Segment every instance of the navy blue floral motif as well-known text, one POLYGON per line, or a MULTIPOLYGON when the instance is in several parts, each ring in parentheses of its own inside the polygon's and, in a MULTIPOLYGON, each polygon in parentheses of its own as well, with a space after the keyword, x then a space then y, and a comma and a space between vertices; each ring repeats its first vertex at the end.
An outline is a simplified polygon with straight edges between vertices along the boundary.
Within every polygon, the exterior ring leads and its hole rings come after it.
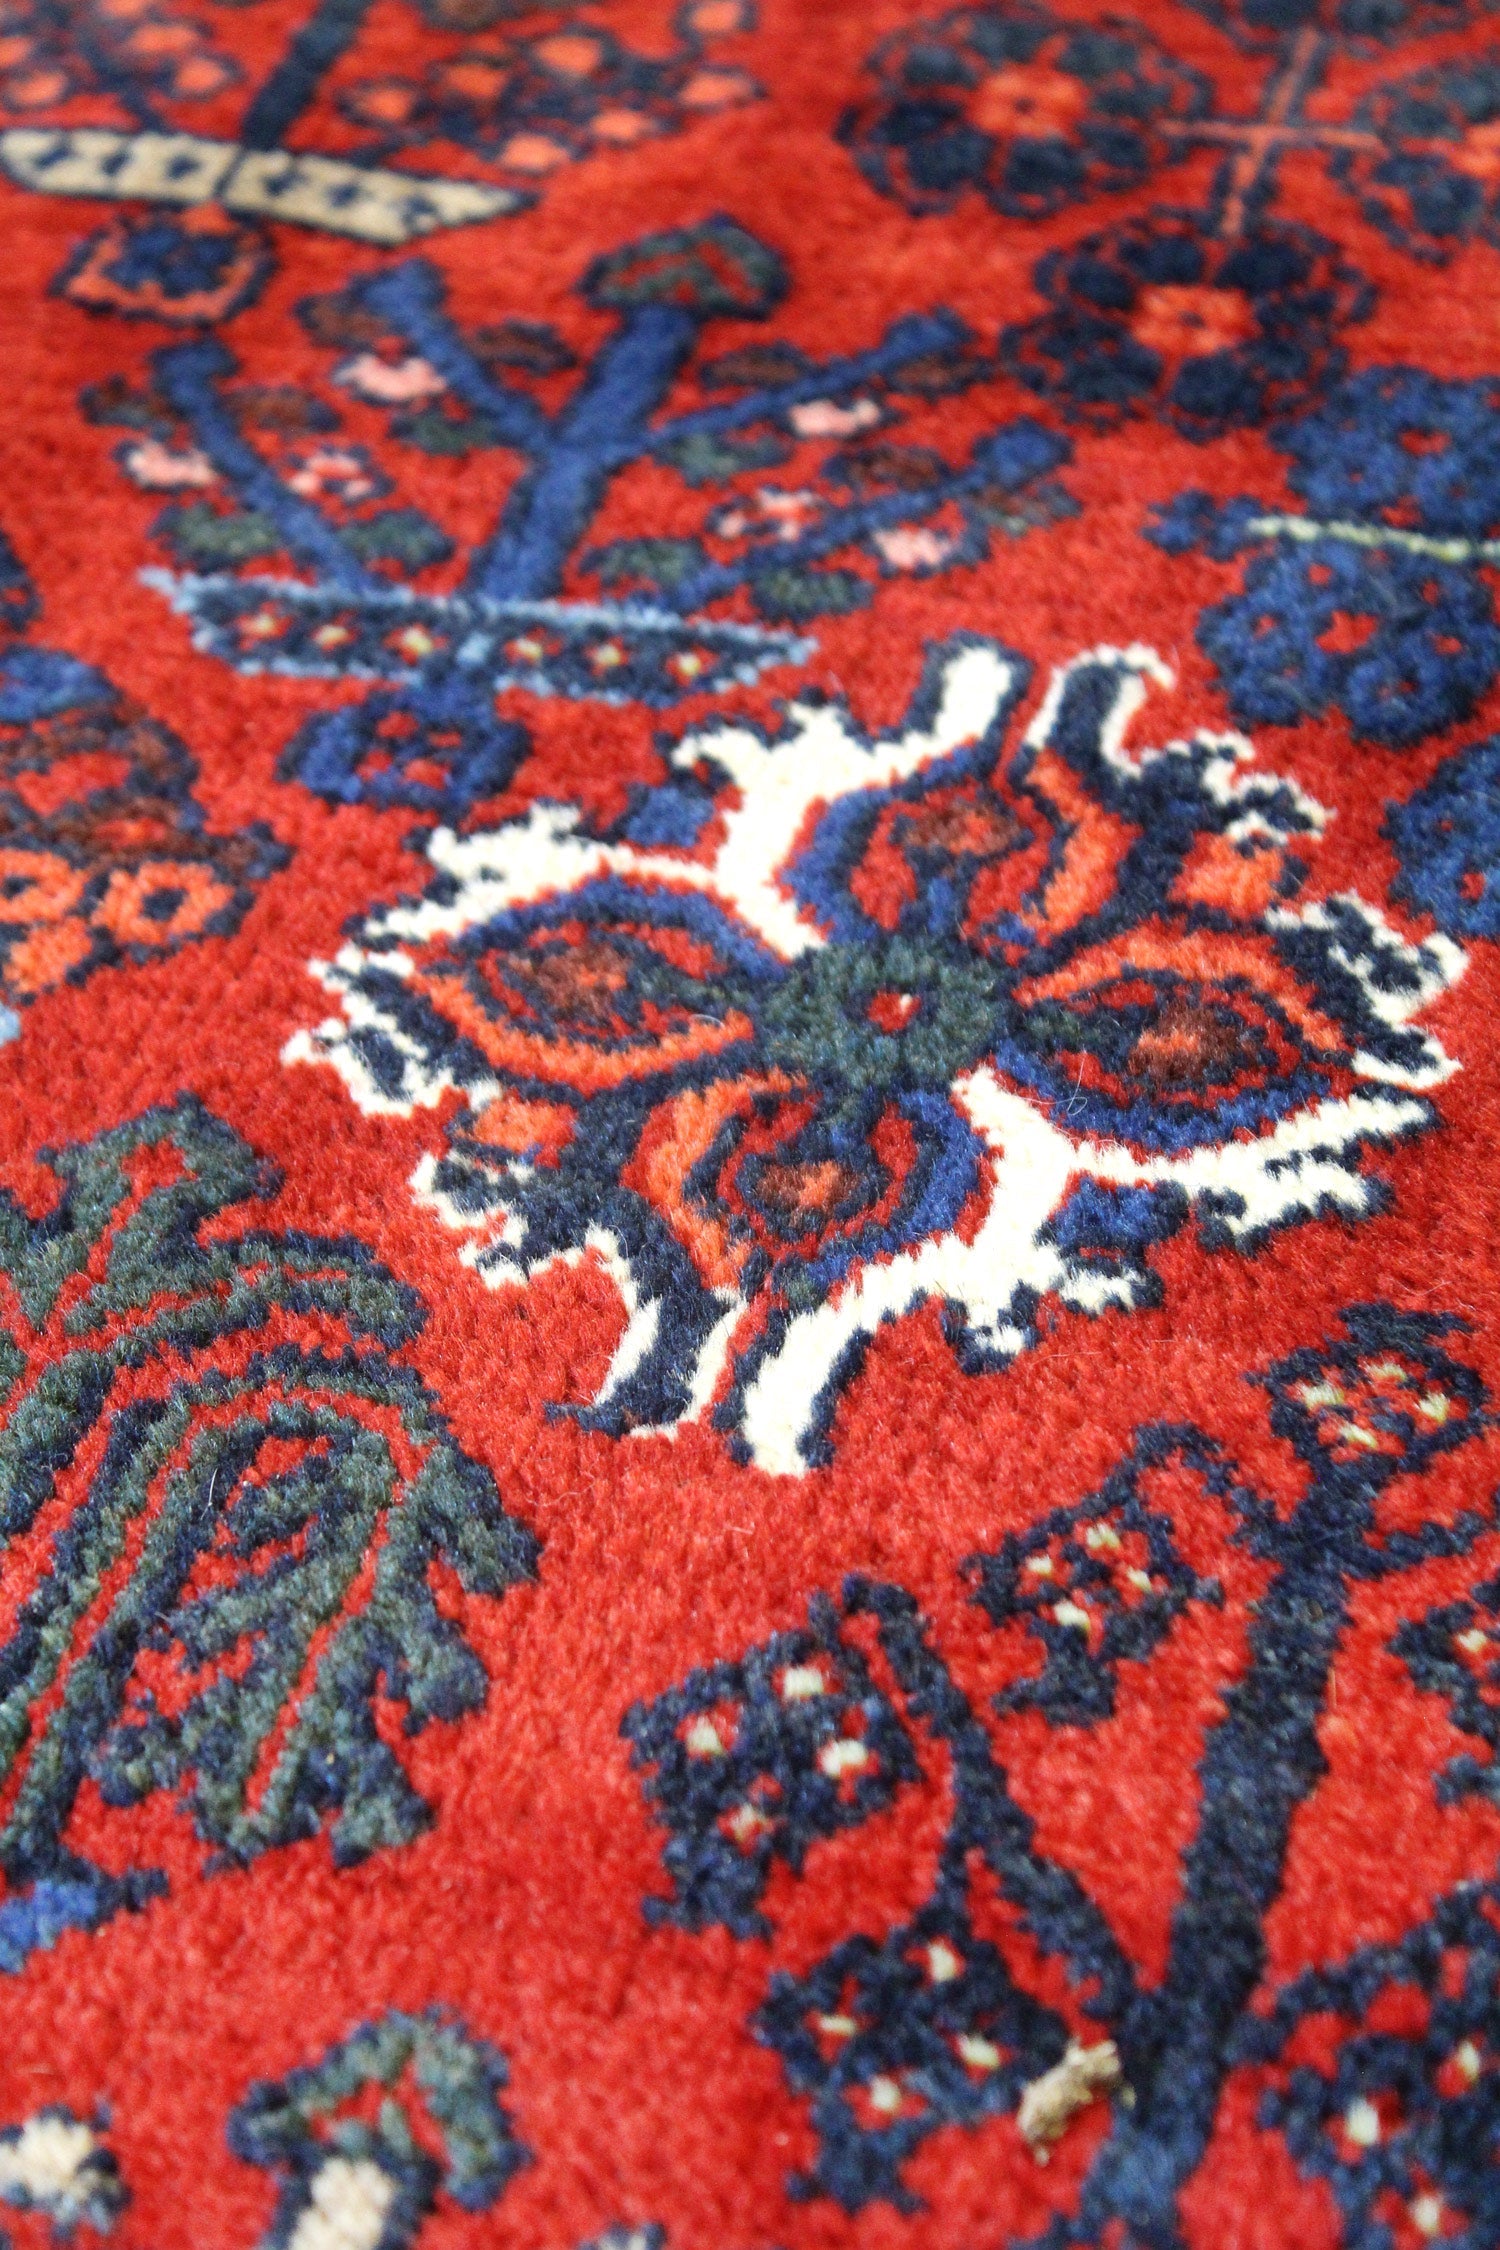
POLYGON ((869 59, 878 89, 844 114, 838 132, 872 186, 918 212, 947 210, 975 191, 1006 217, 1038 218, 1104 191, 1134 187, 1183 149, 1162 128, 1203 113, 1209 88, 1200 74, 1168 55, 1136 25, 1111 17, 1096 25, 1059 19, 1040 8, 1022 4, 1003 7, 964 7, 893 34, 869 59))
POLYGON ((1273 2083, 1261 2102, 1261 2120, 1281 2132, 1303 2173, 1327 2182, 1341 2215, 1343 2250, 1393 2250, 1393 2246, 1439 2240, 1445 2250, 1489 2250, 1500 2237, 1500 2171, 1493 2159, 1500 2132, 1500 1903, 1495 1886, 1474 1884, 1452 1891, 1399 1945, 1367 1945, 1338 1967, 1312 1971, 1284 1992, 1267 2018, 1246 2020, 1234 2059, 1266 2068, 1273 2083), (1326 2066, 1282 2059, 1302 2023, 1333 2018, 1354 2023, 1326 2066))
POLYGON ((1155 1433, 1149 1446, 1121 1463, 1098 1493, 1074 1507, 1054 1510, 1022 1534, 1008 1534, 994 1553, 972 1558, 976 1603, 997 1627, 1020 1622, 1044 1650, 1043 1669, 997 1694, 994 1705, 1002 1712, 1039 1708, 1053 1725, 1088 1725, 1114 1714, 1120 1663, 1147 1661, 1191 1603, 1223 1604, 1220 1583, 1200 1577, 1185 1564, 1174 1541, 1171 1519, 1146 1505, 1140 1490, 1143 1474, 1179 1453, 1219 1482, 1218 1463, 1189 1433, 1155 1433))
POLYGON ((378 810, 402 807, 456 827, 481 800, 500 794, 531 747, 525 728, 497 715, 493 697, 473 687, 461 673, 449 673, 405 690, 377 691, 360 703, 309 719, 284 751, 278 769, 283 778, 297 779, 331 804, 364 804, 378 810))
MULTIPOLYGON (((1471 2226, 1453 2239, 1474 2250, 1496 2239, 1500 1922, 1487 1896, 1462 1894, 1406 1944, 1300 1980, 1267 2014, 1251 2011, 1266 1965, 1265 1920, 1278 1894, 1294 1822, 1327 1768, 1318 1731, 1357 1585, 1468 1552, 1497 1526, 1496 1505, 1392 1529, 1379 1514, 1382 1493, 1493 1427, 1482 1382, 1452 1349, 1460 1322, 1371 1303, 1345 1311, 1342 1333, 1295 1351, 1251 1380, 1266 1394, 1271 1430, 1295 1449, 1307 1473, 1289 1509, 1258 1491, 1204 1429, 1147 1423, 1099 1492, 969 1563, 978 1603, 1000 1627, 1041 1616, 1017 1585, 1033 1560, 1049 1562, 1054 1624, 1105 1645, 1131 1608, 1114 1576, 1137 1535, 1147 1559, 1130 1645, 1117 1645, 1113 1678, 1087 1677, 1044 1635, 1049 1667, 1034 1695, 1002 1694, 985 1720, 905 1588, 850 1578, 838 1603, 815 1599, 813 1635, 824 1649, 875 1633, 891 1724, 906 1729, 912 1791, 940 1789, 951 1814, 927 1899, 884 1929, 854 1931, 798 1974, 775 1970, 752 2027, 776 2053, 818 2136, 815 2160, 787 2183, 796 2196, 833 2196, 851 2213, 876 2200, 918 2208, 905 2164, 931 2134, 1012 2113, 1069 2050, 1113 2044, 1093 2087, 1119 2092, 1083 2178, 1076 2214, 1039 2239, 1052 2247, 1179 2242, 1177 2195, 1206 2148, 1231 2070, 1274 2063, 1303 2016, 1331 2011, 1357 2018, 1392 1979, 1431 1995, 1429 2027, 1414 2039, 1371 2034, 1345 2045, 1336 2082, 1304 2068, 1281 2074, 1264 2110, 1301 2164, 1330 2178, 1357 2250, 1391 2250, 1382 2196, 1444 2195, 1471 2226), (1165 1468, 1194 1478, 1193 1533, 1251 1557, 1265 1578, 1240 1615, 1244 1661, 1203 1710, 1201 1736, 1188 1747, 1195 1825, 1182 1857, 1167 1965, 1146 1978, 1067 1863, 1044 1848, 1006 1773, 1007 1728, 1039 1705, 1055 1721, 1104 1728, 1124 1687, 1122 1663, 1148 1665, 1190 1603, 1224 1605, 1219 1586, 1188 1574, 1176 1554, 1176 1525, 1142 1499, 1142 1478, 1165 1468), (1038 1956, 1066 1971, 1071 2015, 1036 1992, 1038 1956), (1380 2104, 1389 2089, 1411 2105, 1404 2139, 1380 2104), (1115 1534, 1121 1551, 1087 1540, 1090 1526, 1115 1534), (1469 1948, 1455 1971, 1443 1949, 1469 1948)), ((715 1691, 743 1694, 738 1666, 703 1671, 653 1705, 660 1754, 708 1716, 715 1691)), ((646 1790, 669 1832, 663 1864, 680 1864, 682 1788, 646 1790)), ((824 1826, 803 1833, 794 1871, 814 1883, 824 1826)), ((760 1897, 759 1831, 729 1828, 760 1897)), ((883 1799, 853 1800, 843 1828, 883 1810, 883 1799)), ((738 1936, 767 1934, 761 1915, 728 1923, 738 1936)), ((623 1724, 639 1755, 641 1713, 623 1724)))
POLYGON ((62 13, 42 0, 7 0, 0 23, 5 38, 0 69, 0 111, 12 119, 46 113, 80 95, 112 97, 145 123, 158 99, 195 104, 213 101, 235 85, 241 73, 231 57, 214 44, 202 24, 154 0, 122 10, 90 5, 62 13))
POLYGON ((1396 848, 1402 866, 1392 890, 1403 902, 1434 917, 1440 927, 1458 937, 1500 937, 1500 738, 1490 737, 1471 745, 1443 762, 1430 782, 1405 802, 1389 808, 1383 828, 1396 848))
POLYGON ((741 1938, 770 1931, 758 1905, 777 1858, 799 1873, 813 1840, 864 1821, 918 1771, 907 1732, 871 1679, 861 1652, 840 1636, 833 1606, 822 1598, 813 1603, 807 1630, 782 1633, 738 1661, 701 1670, 647 1706, 634 1706, 624 1722, 637 1766, 651 1773, 644 1789, 671 1835, 663 1856, 675 1895, 647 1903, 650 1916, 697 1930, 719 1921, 741 1938))
POLYGON ((820 2148, 814 2170, 787 2183, 792 2196, 832 2195, 851 2213, 880 2198, 909 2213, 922 2205, 902 2179, 901 2166, 939 2125, 970 2125, 1014 2109, 1027 2083, 1062 2058, 1067 2036, 1061 2017, 1017 1986, 998 1947, 975 1934, 966 1911, 963 1878, 947 1861, 934 1896, 913 1918, 878 1941, 860 1934, 843 1942, 801 1977, 775 1974, 754 2029, 780 2055, 790 2088, 807 2097, 820 2148))
POLYGON ((1190 0, 1191 5, 1249 45, 1280 47, 1298 32, 1321 32, 1383 44, 1419 35, 1457 29, 1489 10, 1493 0, 1190 0))
MULTIPOLYGON (((677 13, 677 41, 664 55, 640 53, 589 20, 567 19, 536 35, 460 48, 412 75, 391 72, 350 82, 336 97, 341 112, 362 135, 357 148, 361 162, 377 162, 438 140, 469 150, 525 189, 569 161, 683 129, 694 117, 755 99, 760 90, 745 71, 713 58, 717 36, 753 27, 748 3, 706 8, 690 0, 677 13), (712 17, 716 30, 709 36, 703 28, 712 17)), ((431 12, 453 19, 444 28, 472 32, 480 29, 485 7, 437 3, 431 12)))
POLYGON ((598 26, 593 14, 517 0, 424 0, 365 45, 372 0, 318 0, 256 43, 256 82, 243 102, 225 102, 242 70, 205 29, 163 0, 85 0, 61 10, 49 0, 7 0, 0 12, 0 120, 22 119, 0 150, 0 168, 31 191, 165 206, 161 226, 178 236, 217 211, 287 220, 389 248, 433 231, 525 210, 557 168, 602 151, 618 153, 759 97, 761 88, 725 45, 755 28, 754 0, 681 0, 666 31, 637 48, 598 26), (403 159, 434 142, 460 153, 463 178, 417 173, 403 159), (332 109, 337 150, 310 144, 295 128, 332 109), (517 16, 533 19, 508 38, 481 36, 517 16))
MULTIPOLYGON (((1463 1324, 1445 1317, 1394 1314, 1388 1305, 1352 1306, 1343 1315, 1346 1338, 1293 1352, 1264 1381, 1272 1399, 1271 1424, 1315 1470, 1343 1488, 1373 1493, 1398 1474, 1421 1475, 1439 1454, 1471 1440, 1485 1424, 1485 1388, 1474 1370, 1445 1351, 1440 1339, 1463 1324)), ((1466 1512, 1448 1538, 1426 1546, 1404 1533, 1393 1534, 1361 1558, 1361 1568, 1377 1576, 1390 1568, 1411 1566, 1427 1552, 1463 1552, 1485 1523, 1482 1517, 1466 1512)))
POLYGON ((1500 424, 1496 415, 1497 391, 1491 382, 1449 383, 1420 370, 1372 366, 1351 379, 1316 413, 1280 428, 1274 440, 1290 459, 1289 481, 1317 517, 1352 515, 1368 523, 1423 531, 1435 538, 1484 539, 1500 516, 1500 424))
POLYGON ((1300 506, 1240 499, 1218 509, 1201 494, 1187 493, 1163 511, 1150 536, 1171 553, 1200 548, 1222 559, 1249 552, 1242 591, 1204 611, 1197 638, 1217 666, 1237 716, 1246 722, 1291 724, 1337 707, 1359 737, 1399 749, 1466 718, 1500 673, 1500 638, 1489 571, 1500 555, 1500 421, 1493 382, 1444 382, 1416 368, 1374 367, 1347 380, 1315 411, 1272 431, 1272 442, 1289 457, 1288 480, 1300 506))
POLYGON ((915 213, 946 212, 976 194, 1009 218, 1033 219, 1146 182, 1198 148, 1216 147, 1223 156, 1203 210, 1154 216, 1195 224, 1226 269, 1152 273, 1153 288, 1218 290, 1219 305, 1133 316, 1141 224, 1052 254, 1035 278, 1056 309, 1015 334, 1015 364, 1071 411, 1102 418, 1146 394, 1174 393, 1173 418, 1205 435, 1293 407, 1338 373, 1337 335, 1373 298, 1356 276, 1329 270, 1329 249, 1302 232, 1301 244, 1323 250, 1323 274, 1303 279, 1292 300, 1273 307, 1267 295, 1288 292, 1286 273, 1265 279, 1299 233, 1274 219, 1283 159, 1294 152, 1318 155, 1390 239, 1419 256, 1439 259, 1472 235, 1497 231, 1500 50, 1480 51, 1372 87, 1349 116, 1313 100, 1339 52, 1454 28, 1490 11, 1489 0, 1192 0, 1268 64, 1249 114, 1220 111, 1209 79, 1159 49, 1137 24, 1114 16, 1089 25, 1060 18, 1028 4, 954 9, 891 34, 868 60, 875 87, 846 111, 837 130, 871 185, 915 213), (1249 262, 1260 270, 1250 289, 1264 332, 1250 350, 1253 322, 1233 319, 1225 295, 1249 262), (1178 365, 1217 353, 1229 355, 1217 369, 1178 365))
POLYGON ((216 214, 191 211, 183 216, 155 213, 117 218, 79 244, 53 284, 58 292, 91 311, 189 326, 210 326, 237 313, 257 298, 274 268, 269 244, 262 230, 232 224, 216 214))
POLYGON ((1377 147, 1341 150, 1335 158, 1334 172, 1358 197, 1364 214, 1396 243, 1423 256, 1441 258, 1477 235, 1494 242, 1500 234, 1500 51, 1493 48, 1380 86, 1367 96, 1356 114, 1356 126, 1375 139, 1377 147))
POLYGON ((1071 419, 1105 427, 1130 414, 1157 411, 1194 440, 1206 440, 1307 405, 1342 372, 1341 332, 1369 310, 1369 290, 1332 245, 1307 229, 1263 218, 1231 240, 1217 240, 1204 215, 1163 210, 1047 254, 1036 268, 1035 285, 1047 308, 1039 317, 1004 331, 1001 354, 1012 372, 1071 419))
POLYGON ((1500 1802, 1500 1601, 1500 1578, 1475 1584, 1469 1598, 1434 1608, 1422 1618, 1402 1624, 1390 1645, 1406 1663, 1418 1688, 1445 1697, 1454 1726, 1478 1739, 1489 1754, 1482 1759, 1466 1752, 1451 1760, 1438 1784, 1440 1802, 1481 1791, 1500 1802))

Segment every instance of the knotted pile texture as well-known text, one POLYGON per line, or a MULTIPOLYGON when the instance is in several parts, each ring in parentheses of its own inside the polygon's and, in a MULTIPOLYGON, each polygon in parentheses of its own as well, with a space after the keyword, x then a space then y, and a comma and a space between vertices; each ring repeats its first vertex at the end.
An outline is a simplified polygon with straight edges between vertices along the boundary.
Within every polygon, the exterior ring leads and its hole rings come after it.
POLYGON ((495 0, 0 0, 0 2243, 18 2250, 838 2250, 1497 2250, 1500 2212, 1500 6, 1476 0, 495 0))

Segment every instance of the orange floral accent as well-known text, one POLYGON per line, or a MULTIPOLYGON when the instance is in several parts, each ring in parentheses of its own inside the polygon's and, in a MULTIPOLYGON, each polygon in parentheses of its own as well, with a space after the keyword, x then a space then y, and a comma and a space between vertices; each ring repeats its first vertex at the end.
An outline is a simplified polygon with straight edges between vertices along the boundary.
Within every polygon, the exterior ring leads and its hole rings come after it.
POLYGON ((686 1182, 730 1117, 744 1114, 761 1094, 792 1095, 795 1083, 780 1072, 743 1078, 684 1093, 657 1110, 646 1127, 634 1159, 621 1176, 623 1185, 646 1197, 661 1214, 691 1257, 706 1287, 734 1289, 753 1244, 733 1241, 728 1224, 686 1201, 686 1182))
POLYGON ((533 1158, 543 1164, 554 1163, 575 1132, 576 1119, 572 1110, 563 1105, 527 1100, 503 1091, 482 1108, 467 1129, 468 1137, 511 1155, 533 1158))
MULTIPOLYGON (((1040 913, 1026 917, 1039 929, 1053 935, 1071 928, 1087 916, 1103 909, 1112 895, 1118 870, 1138 833, 1132 825, 1098 805, 1066 763, 1049 750, 1038 754, 1027 776, 1028 786, 1040 791, 1066 824, 1066 839, 1059 869, 1045 888, 1040 913)), ((970 914, 982 912, 981 896, 977 885, 970 914)))
POLYGON ((1199 985, 1248 984, 1255 993, 1275 1002, 1314 1047, 1326 1055, 1342 1054, 1346 1045, 1344 1030, 1310 1001, 1306 989, 1267 941, 1254 934, 1196 931, 1188 934, 1161 923, 1145 922, 1122 938, 1084 950, 1060 971, 1018 985, 1016 997, 1023 1006, 1047 999, 1071 999, 1117 980, 1164 971, 1199 985))
POLYGON ((75 918, 39 926, 12 946, 5 961, 5 983, 19 994, 33 995, 61 982, 69 970, 90 956, 94 941, 86 924, 75 918))
POLYGON ((970 112, 973 122, 982 131, 1004 139, 1062 136, 1088 107, 1088 90, 1078 78, 1042 65, 1011 64, 986 77, 979 87, 970 112))
POLYGON ((1500 119, 1473 128, 1464 134, 1457 146, 1442 145, 1442 155, 1452 168, 1479 182, 1488 183, 1500 176, 1500 119))
MULTIPOLYGON (((1288 858, 1284 846, 1267 838, 1253 838, 1242 844, 1225 835, 1209 832, 1201 835, 1184 863, 1171 894, 1175 903, 1210 906, 1244 919, 1258 919, 1276 899, 1288 858)), ((1318 840, 1314 836, 1301 836, 1297 841, 1304 850, 1318 840)))
POLYGON ((648 1024, 635 1044, 614 1050, 528 1031, 518 1023, 496 1022, 455 976, 420 969, 410 980, 412 988, 427 997, 498 1068, 520 1078, 533 1078, 591 1093, 672 1068, 750 1037, 754 1028, 746 1016, 731 1012, 722 1023, 698 1022, 688 1031, 655 1033, 648 1024))
POLYGON ((0 847, 0 928, 7 924, 26 926, 54 922, 74 911, 88 880, 87 872, 79 870, 60 854, 0 847))
POLYGON ((230 904, 234 894, 210 868, 198 863, 154 862, 136 870, 120 870, 113 874, 91 920, 109 931, 117 943, 155 946, 202 932, 214 914, 230 904), (151 901, 173 891, 183 894, 169 917, 153 916, 148 910, 151 901))
POLYGON ((1240 292, 1211 286, 1154 285, 1142 291, 1128 329, 1137 342, 1170 361, 1203 356, 1236 348, 1255 334, 1256 322, 1251 305, 1240 292))

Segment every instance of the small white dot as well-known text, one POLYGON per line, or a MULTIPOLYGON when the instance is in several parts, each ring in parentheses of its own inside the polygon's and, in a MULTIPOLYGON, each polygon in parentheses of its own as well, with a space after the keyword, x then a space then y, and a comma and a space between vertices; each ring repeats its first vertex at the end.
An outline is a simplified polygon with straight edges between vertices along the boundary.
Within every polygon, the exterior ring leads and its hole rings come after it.
POLYGON ((1349 2105, 1344 2122, 1346 2136, 1356 2147, 1371 2148, 1379 2144, 1381 2137, 1381 2125, 1379 2115, 1373 2104, 1365 2097, 1358 2097, 1349 2105))

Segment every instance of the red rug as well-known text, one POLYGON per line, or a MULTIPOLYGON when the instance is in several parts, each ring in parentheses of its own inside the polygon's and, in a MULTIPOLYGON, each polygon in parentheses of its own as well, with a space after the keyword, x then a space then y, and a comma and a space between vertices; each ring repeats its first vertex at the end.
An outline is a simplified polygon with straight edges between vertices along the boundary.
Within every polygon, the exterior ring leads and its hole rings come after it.
POLYGON ((1483 0, 996 0, 2 0, 0 635, 0 2241, 194 2250, 1495 2250, 1500 2243, 1500 1567, 1495 1250, 1500 1215, 1500 15, 1483 0))

